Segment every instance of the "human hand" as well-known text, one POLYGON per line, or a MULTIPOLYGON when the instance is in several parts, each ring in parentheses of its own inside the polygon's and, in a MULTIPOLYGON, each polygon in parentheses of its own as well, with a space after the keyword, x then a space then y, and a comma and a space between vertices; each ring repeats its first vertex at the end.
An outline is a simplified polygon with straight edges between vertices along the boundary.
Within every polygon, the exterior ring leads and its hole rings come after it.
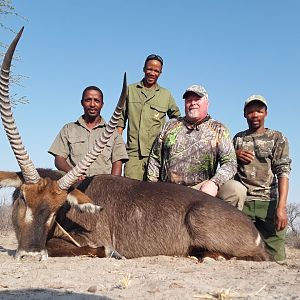
POLYGON ((218 188, 217 184, 213 181, 211 180, 206 181, 204 184, 202 184, 199 190, 204 192, 214 197, 216 196, 218 192, 218 188))
POLYGON ((238 160, 245 164, 249 164, 254 158, 255 157, 255 153, 252 151, 240 149, 238 150, 236 150, 236 156, 238 160))
POLYGON ((278 231, 282 230, 287 226, 288 222, 287 213, 285 208, 282 208, 278 207, 276 211, 276 228, 278 231))
POLYGON ((85 179, 87 177, 84 175, 80 175, 77 180, 77 183, 79 183, 85 179))

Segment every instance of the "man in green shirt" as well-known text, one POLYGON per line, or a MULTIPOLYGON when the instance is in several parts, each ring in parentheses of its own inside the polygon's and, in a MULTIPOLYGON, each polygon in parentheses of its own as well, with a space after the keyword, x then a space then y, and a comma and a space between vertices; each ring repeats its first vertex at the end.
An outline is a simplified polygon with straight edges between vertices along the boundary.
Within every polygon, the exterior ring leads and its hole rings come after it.
POLYGON ((142 180, 146 180, 147 176, 147 163, 149 154, 153 143, 166 121, 166 114, 170 118, 176 118, 180 116, 179 110, 170 92, 166 89, 158 85, 157 81, 162 72, 163 60, 160 56, 153 54, 147 57, 144 64, 144 77, 141 81, 128 86, 127 98, 122 115, 119 121, 118 126, 119 133, 122 134, 127 124, 127 151, 129 159, 125 166, 125 176, 131 178, 142 180))
MULTIPOLYGON (((61 130, 54 141, 48 152, 55 156, 55 165, 57 169, 66 172, 70 171, 78 162, 82 160, 86 153, 93 148, 95 140, 98 138, 105 129, 106 124, 104 119, 100 114, 103 104, 103 93, 98 87, 90 86, 83 91, 81 103, 85 113, 76 121, 65 125, 61 130)), ((116 129, 100 156, 92 164, 87 170, 86 175, 91 176, 99 174, 109 174, 121 176, 122 171, 122 163, 128 160, 126 149, 122 138, 116 129)))

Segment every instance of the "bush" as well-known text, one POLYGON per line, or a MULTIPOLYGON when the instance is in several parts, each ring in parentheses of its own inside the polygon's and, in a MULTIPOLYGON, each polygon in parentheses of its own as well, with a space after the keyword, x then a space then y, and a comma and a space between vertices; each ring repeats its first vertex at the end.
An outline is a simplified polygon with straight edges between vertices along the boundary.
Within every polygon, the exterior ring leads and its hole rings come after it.
POLYGON ((292 248, 300 249, 300 235, 299 233, 295 233, 295 232, 290 231, 287 233, 286 240, 286 245, 292 248))
POLYGON ((12 207, 10 203, 6 197, 4 195, 1 199, 0 197, 0 232, 12 230, 13 228, 11 218, 12 211, 12 207))

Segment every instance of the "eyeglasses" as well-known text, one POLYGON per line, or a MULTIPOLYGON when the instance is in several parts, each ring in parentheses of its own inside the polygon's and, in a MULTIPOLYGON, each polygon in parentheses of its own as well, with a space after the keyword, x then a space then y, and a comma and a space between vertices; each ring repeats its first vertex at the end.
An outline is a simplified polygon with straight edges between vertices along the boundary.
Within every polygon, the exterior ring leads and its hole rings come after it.
POLYGON ((163 64, 163 60, 161 56, 154 54, 152 54, 148 56, 145 61, 145 66, 146 64, 149 60, 156 60, 160 62, 162 66, 163 64))

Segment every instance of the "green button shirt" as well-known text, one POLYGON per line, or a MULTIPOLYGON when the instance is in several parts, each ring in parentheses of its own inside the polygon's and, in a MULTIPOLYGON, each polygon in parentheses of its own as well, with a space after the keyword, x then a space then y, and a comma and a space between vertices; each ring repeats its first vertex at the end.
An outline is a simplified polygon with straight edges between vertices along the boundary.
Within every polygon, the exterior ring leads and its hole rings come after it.
MULTIPOLYGON (((54 156, 58 155, 64 157, 71 166, 75 166, 80 160, 82 160, 86 153, 92 149, 95 141, 105 129, 106 122, 102 116, 100 124, 91 130, 87 127, 82 115, 77 121, 65 125, 61 130, 55 139, 48 152, 54 156)), ((91 176, 99 174, 111 174, 112 164, 113 163, 119 160, 126 162, 128 158, 124 142, 122 138, 118 132, 115 130, 102 152, 87 170, 86 175, 91 176)))
POLYGON ((157 84, 154 88, 150 89, 145 88, 142 81, 128 86, 127 99, 123 112, 118 124, 118 127, 125 128, 128 120, 127 139, 127 152, 129 156, 142 156, 147 157, 149 154, 153 143, 156 137, 160 132, 166 121, 166 114, 170 118, 176 118, 180 116, 180 111, 171 94, 167 89, 163 88, 157 84))

